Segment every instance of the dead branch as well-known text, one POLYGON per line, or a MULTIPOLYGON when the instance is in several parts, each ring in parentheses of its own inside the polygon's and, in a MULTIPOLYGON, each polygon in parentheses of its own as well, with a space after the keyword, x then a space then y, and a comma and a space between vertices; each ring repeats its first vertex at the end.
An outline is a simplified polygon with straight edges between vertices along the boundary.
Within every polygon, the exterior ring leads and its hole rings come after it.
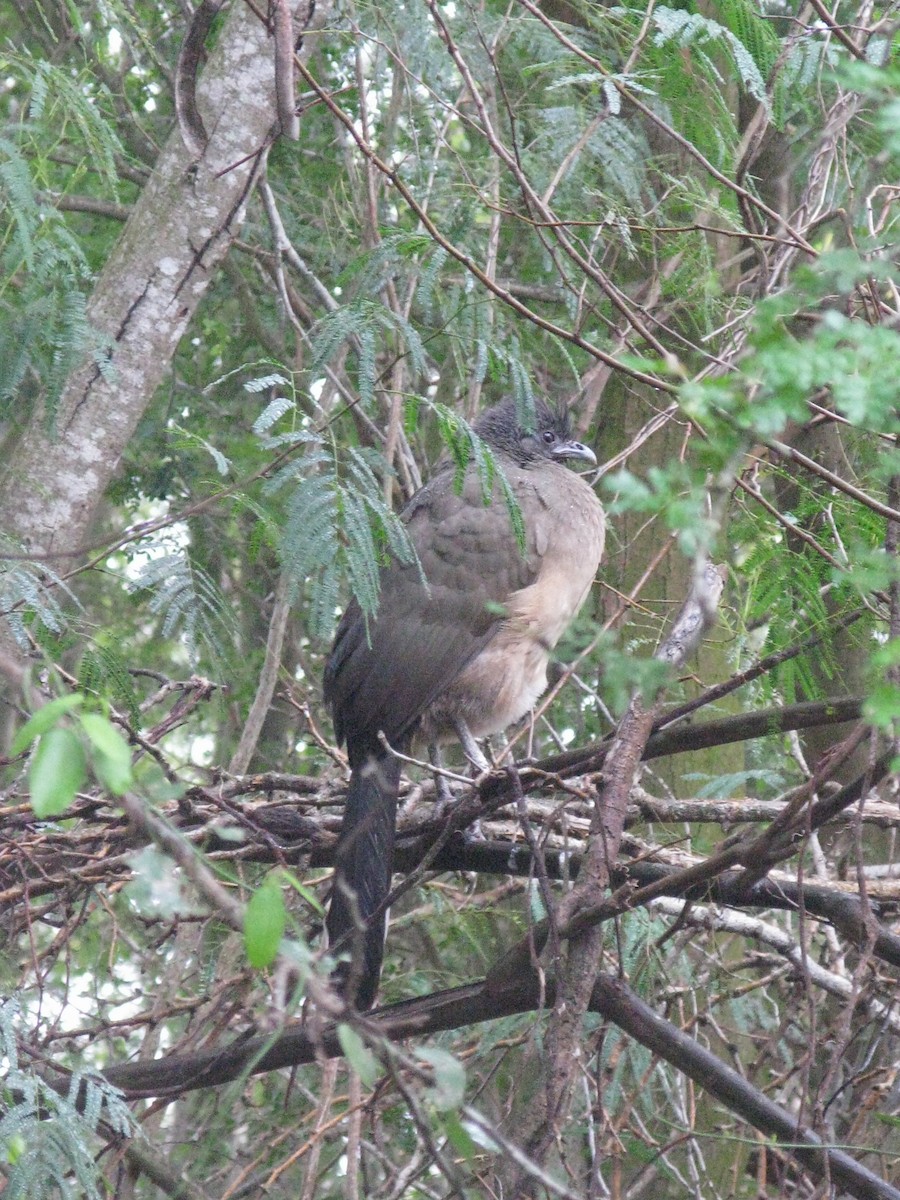
MULTIPOLYGON (((847 1152, 824 1144, 813 1132, 798 1125, 796 1117, 767 1098, 719 1058, 656 1013, 621 980, 602 973, 595 978, 588 1002, 589 1011, 597 1012, 684 1073, 753 1128, 784 1143, 784 1149, 815 1179, 830 1179, 859 1200, 900 1200, 900 1191, 862 1165, 847 1152)), ((337 1057, 342 1053, 335 1026, 327 1026, 317 1038, 297 1022, 276 1036, 240 1038, 217 1050, 155 1061, 110 1067, 103 1074, 108 1081, 131 1097, 177 1095, 200 1088, 218 1086, 236 1079, 315 1061, 318 1056, 337 1057)), ((499 993, 482 981, 374 1011, 367 1023, 374 1035, 394 1040, 423 1036, 535 1009, 542 991, 534 973, 528 973, 499 993)), ((555 1001, 555 985, 551 979, 546 984, 547 1004, 555 1001)))

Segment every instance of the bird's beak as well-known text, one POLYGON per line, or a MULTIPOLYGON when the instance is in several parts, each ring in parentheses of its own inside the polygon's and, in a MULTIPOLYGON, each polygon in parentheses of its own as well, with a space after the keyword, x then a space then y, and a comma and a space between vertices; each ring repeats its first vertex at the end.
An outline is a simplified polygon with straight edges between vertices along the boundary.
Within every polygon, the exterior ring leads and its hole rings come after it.
POLYGON ((597 466, 597 459, 595 453, 587 446, 577 441, 566 441, 555 447, 552 452, 552 457, 560 459, 575 459, 584 461, 593 466, 597 466))

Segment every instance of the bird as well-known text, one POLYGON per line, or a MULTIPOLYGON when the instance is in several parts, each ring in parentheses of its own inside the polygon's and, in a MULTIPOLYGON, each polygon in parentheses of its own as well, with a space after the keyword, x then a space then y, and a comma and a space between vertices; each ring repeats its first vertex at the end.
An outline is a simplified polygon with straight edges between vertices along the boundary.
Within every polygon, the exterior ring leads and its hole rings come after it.
POLYGON ((388 560, 381 569, 378 611, 368 618, 354 598, 339 623, 324 674, 324 693, 339 744, 346 743, 351 774, 335 858, 335 875, 326 923, 330 951, 352 953, 339 964, 334 978, 345 1001, 362 1012, 374 1004, 380 979, 390 888, 401 761, 393 751, 406 755, 414 745, 436 746, 458 738, 469 758, 478 763, 477 739, 499 732, 524 717, 545 689, 551 652, 587 597, 601 561, 605 536, 604 508, 588 483, 564 464, 570 460, 596 466, 595 453, 573 437, 569 411, 536 397, 530 414, 512 398, 486 409, 473 426, 509 486, 506 492, 495 473, 486 497, 485 473, 471 460, 462 478, 454 462, 445 462, 400 513, 417 561, 388 560), (517 509, 524 529, 524 543, 513 516, 517 509))

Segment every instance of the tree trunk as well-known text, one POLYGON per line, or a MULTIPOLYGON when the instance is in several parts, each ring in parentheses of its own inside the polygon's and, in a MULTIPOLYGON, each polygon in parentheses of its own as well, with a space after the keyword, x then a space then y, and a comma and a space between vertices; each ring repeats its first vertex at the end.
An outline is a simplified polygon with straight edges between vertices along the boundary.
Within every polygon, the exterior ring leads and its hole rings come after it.
MULTIPOLYGON (((117 468, 123 450, 168 368, 178 343, 217 268, 240 229, 256 173, 276 122, 274 44, 270 32, 242 0, 234 0, 198 85, 198 103, 210 140, 199 159, 186 148, 179 128, 174 128, 107 264, 100 275, 87 309, 90 322, 109 341, 105 361, 86 364, 69 378, 52 429, 44 413, 34 413, 0 482, 0 524, 30 553, 53 564, 54 555, 70 553, 85 542, 96 506, 117 468)), ((309 0, 291 4, 300 28, 309 14, 309 0)), ((307 37, 300 53, 307 56, 312 38, 307 37)))

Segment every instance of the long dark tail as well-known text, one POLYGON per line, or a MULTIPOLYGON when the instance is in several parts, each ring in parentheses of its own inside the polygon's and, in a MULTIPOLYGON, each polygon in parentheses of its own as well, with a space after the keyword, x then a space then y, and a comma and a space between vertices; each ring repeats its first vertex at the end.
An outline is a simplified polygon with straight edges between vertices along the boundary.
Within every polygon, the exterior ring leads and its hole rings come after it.
POLYGON ((329 946, 335 954, 350 954, 350 963, 342 963, 336 973, 338 986, 350 1003, 361 1009, 371 1008, 377 992, 381 971, 387 915, 385 904, 391 885, 397 801, 400 776, 400 761, 386 752, 369 752, 353 766, 336 858, 335 878, 327 920, 329 946))

